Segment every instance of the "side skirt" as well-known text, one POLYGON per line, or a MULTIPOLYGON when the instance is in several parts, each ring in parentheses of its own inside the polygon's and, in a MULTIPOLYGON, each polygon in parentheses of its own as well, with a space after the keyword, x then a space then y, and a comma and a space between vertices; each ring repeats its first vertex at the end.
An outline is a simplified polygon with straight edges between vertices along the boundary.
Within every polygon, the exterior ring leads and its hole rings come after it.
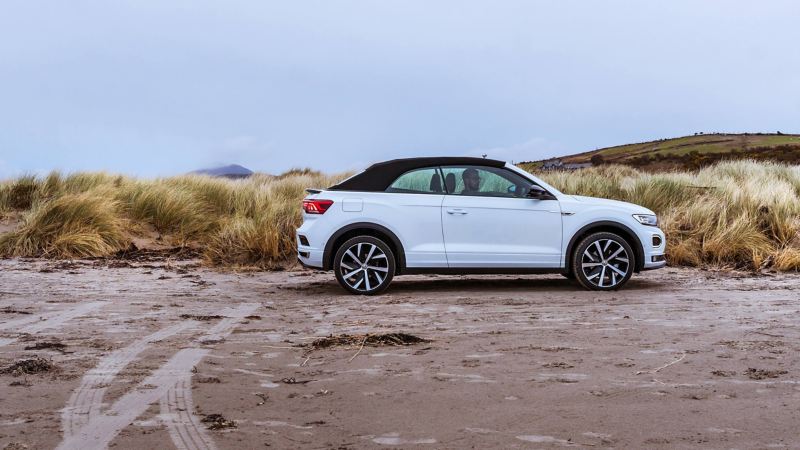
MULTIPOLYGON (((556 273, 565 274, 569 273, 566 268, 444 268, 440 267, 436 268, 430 268, 418 267, 412 268, 404 267, 397 270, 395 276, 405 275, 424 274, 457 275, 501 274, 554 274, 556 273)), ((298 263, 306 269, 318 271, 332 271, 332 269, 327 269, 319 267, 308 266, 298 259, 298 263)))
POLYGON ((407 267, 402 270, 402 275, 419 274, 465 275, 486 274, 540 274, 567 273, 566 268, 409 268, 407 267))

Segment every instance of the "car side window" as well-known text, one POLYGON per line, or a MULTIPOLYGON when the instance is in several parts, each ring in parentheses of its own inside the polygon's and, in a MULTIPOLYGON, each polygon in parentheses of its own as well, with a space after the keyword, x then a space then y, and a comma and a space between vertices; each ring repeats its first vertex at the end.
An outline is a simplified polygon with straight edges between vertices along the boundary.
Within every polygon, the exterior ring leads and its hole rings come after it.
POLYGON ((443 182, 441 178, 439 168, 430 168, 416 169, 405 173, 396 179, 386 190, 386 192, 399 193, 436 194, 444 194, 443 182))
POLYGON ((477 196, 502 197, 525 197, 528 192, 531 182, 512 172, 501 168, 478 166, 444 166, 442 170, 444 177, 444 186, 449 194, 477 196))

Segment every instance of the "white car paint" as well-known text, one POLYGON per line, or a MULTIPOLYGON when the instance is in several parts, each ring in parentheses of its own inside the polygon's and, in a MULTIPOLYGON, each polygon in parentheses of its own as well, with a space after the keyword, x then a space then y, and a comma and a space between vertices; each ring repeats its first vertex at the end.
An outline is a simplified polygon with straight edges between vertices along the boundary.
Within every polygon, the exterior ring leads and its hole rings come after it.
POLYGON ((442 209, 442 227, 448 265, 453 268, 544 268, 560 266, 562 249, 562 219, 559 200, 538 200, 523 198, 510 198, 446 195, 442 209))
POLYGON ((373 192, 354 192, 331 190, 310 194, 306 199, 326 199, 335 202, 325 214, 303 214, 304 223, 297 230, 299 259, 305 266, 323 268, 325 247, 331 237, 342 228, 356 223, 368 223, 380 225, 395 234, 405 250, 405 266, 409 268, 501 268, 566 269, 569 242, 582 228, 600 222, 607 222, 623 225, 635 234, 639 241, 630 245, 640 248, 644 256, 644 270, 665 266, 665 261, 652 262, 652 256, 663 256, 666 242, 663 231, 657 227, 640 224, 632 214, 654 214, 651 210, 634 204, 612 200, 564 194, 533 175, 511 164, 506 164, 506 168, 519 174, 550 192, 556 199, 550 200, 452 195, 373 192), (652 246, 653 236, 659 236, 661 245, 652 246), (302 235, 308 240, 308 245, 303 245, 298 238, 302 235))
POLYGON ((324 215, 304 214, 304 223, 297 231, 298 235, 305 235, 311 245, 303 247, 298 240, 299 252, 308 251, 310 257, 299 259, 305 264, 312 267, 323 267, 322 259, 325 245, 330 237, 338 230, 348 225, 361 222, 377 224, 393 232, 404 246, 407 267, 419 267, 444 268, 448 267, 442 235, 441 218, 441 208, 445 195, 368 192, 325 191, 310 195, 306 198, 323 198, 335 201, 333 205, 324 215), (348 205, 352 205, 357 200, 363 205, 361 211, 349 211, 348 205))

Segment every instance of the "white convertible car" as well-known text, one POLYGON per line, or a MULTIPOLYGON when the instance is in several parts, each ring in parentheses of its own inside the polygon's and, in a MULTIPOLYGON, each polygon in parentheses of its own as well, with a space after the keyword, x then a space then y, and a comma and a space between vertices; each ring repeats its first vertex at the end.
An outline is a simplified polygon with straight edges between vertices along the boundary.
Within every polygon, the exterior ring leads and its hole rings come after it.
POLYGON ((328 189, 307 189, 309 195, 303 200, 304 222, 297 232, 298 258, 304 266, 334 271, 341 286, 354 294, 377 294, 386 289, 395 275, 415 273, 560 273, 593 290, 612 290, 622 287, 635 272, 663 267, 666 263, 664 255, 665 238, 652 211, 632 203, 564 194, 536 177, 508 163, 490 159, 454 157, 400 159, 378 163, 328 189))

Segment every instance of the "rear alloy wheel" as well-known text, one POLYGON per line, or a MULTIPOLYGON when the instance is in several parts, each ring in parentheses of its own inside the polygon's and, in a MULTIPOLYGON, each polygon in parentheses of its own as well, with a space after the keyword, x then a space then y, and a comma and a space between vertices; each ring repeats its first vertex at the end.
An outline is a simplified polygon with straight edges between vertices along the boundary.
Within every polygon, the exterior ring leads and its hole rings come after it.
POLYGON ((334 269, 337 279, 341 286, 353 294, 366 295, 373 295, 381 293, 387 288, 395 273, 395 262, 394 255, 390 247, 380 239, 370 236, 358 236, 347 241, 340 246, 334 258, 334 269))
POLYGON ((627 241, 617 234, 606 232, 599 232, 590 235, 583 239, 577 246, 572 258, 572 269, 578 282, 586 288, 592 290, 616 290, 623 286, 631 277, 635 266, 634 253, 627 241))

